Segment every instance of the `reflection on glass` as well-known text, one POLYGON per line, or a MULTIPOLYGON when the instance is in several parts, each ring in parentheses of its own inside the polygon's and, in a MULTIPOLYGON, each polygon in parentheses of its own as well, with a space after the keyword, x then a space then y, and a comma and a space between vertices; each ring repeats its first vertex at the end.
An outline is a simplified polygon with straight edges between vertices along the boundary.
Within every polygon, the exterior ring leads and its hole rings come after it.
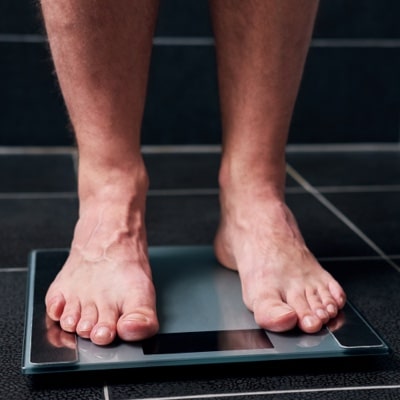
POLYGON ((77 346, 76 341, 75 334, 69 333, 63 330, 58 323, 52 320, 46 315, 45 326, 46 324, 46 337, 49 343, 53 346, 57 348, 66 348, 76 350, 77 346))
POLYGON ((57 322, 52 321, 47 315, 44 310, 41 310, 36 313, 36 318, 33 319, 32 330, 31 350, 30 361, 35 364, 72 363, 78 361, 76 336, 74 334, 63 331, 57 322))

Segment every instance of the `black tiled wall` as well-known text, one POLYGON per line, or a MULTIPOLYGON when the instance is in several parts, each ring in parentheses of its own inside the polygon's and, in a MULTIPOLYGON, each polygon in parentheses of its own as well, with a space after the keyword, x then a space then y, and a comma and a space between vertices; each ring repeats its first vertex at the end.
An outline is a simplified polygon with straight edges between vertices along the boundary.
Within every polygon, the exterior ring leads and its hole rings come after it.
MULTIPOLYGON (((400 79, 400 25, 397 20, 400 15, 400 3, 395 0, 378 1, 374 0, 322 0, 314 33, 315 40, 311 47, 293 119, 290 137, 290 143, 395 142, 399 141, 400 79), (329 39, 321 43, 320 39, 329 39)), ((13 34, 41 34, 42 30, 35 0, 20 2, 4 0, 0 4, 0 48, 2 59, 0 66, 0 103, 2 114, 0 121, 0 145, 68 145, 73 143, 62 101, 58 91, 46 45, 42 41, 24 42, 6 35, 13 34)), ((214 51, 212 46, 155 46, 143 130, 143 144, 220 144, 220 129, 214 51)), ((212 36, 206 0, 161 0, 160 14, 156 35, 160 37, 212 36)))

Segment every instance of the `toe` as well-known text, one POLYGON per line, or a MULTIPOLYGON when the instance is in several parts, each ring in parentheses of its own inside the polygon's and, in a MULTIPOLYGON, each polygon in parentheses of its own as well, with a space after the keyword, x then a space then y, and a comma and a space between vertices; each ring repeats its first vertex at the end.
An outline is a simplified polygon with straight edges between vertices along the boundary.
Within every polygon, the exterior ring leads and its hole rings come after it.
POLYGON ((81 317, 76 328, 77 334, 83 338, 90 338, 92 330, 96 324, 98 319, 98 314, 97 307, 92 303, 82 306, 81 317))
POLYGON ((80 304, 78 299, 71 299, 66 302, 62 315, 60 319, 60 324, 63 330, 70 332, 75 332, 77 324, 80 318, 80 304))
POLYGON ((298 319, 298 325, 300 329, 307 333, 314 333, 319 331, 322 327, 323 323, 319 317, 315 313, 308 302, 307 298, 305 293, 297 292, 289 299, 288 303, 292 305, 297 315, 298 319))
POLYGON ((117 308, 112 308, 107 304, 101 304, 97 306, 98 314, 98 320, 97 322, 91 331, 90 336, 92 342, 98 345, 106 345, 112 343, 116 336, 116 324, 118 317, 118 313, 117 308))
POLYGON ((98 322, 92 330, 90 336, 90 338, 93 343, 97 345, 107 345, 113 342, 115 338, 116 334, 115 326, 106 322, 98 322))
POLYGON ((139 308, 131 308, 133 311, 123 314, 118 321, 117 328, 119 337, 124 340, 129 341, 135 341, 150 337, 157 333, 159 326, 156 314, 152 307, 141 307, 139 308))
POLYGON ((336 304, 332 302, 328 302, 330 303, 326 304, 326 309, 329 315, 330 319, 332 319, 336 317, 338 313, 338 308, 336 304))
POLYGON ((346 302, 346 295, 339 283, 334 280, 330 282, 329 287, 329 291, 332 297, 334 298, 339 309, 343 308, 346 302))
POLYGON ((313 314, 308 314, 306 315, 301 317, 298 324, 300 328, 300 329, 307 333, 315 333, 319 331, 322 327, 323 323, 322 323, 321 319, 313 314))
POLYGON ((310 290, 307 292, 306 290, 306 298, 311 310, 313 311, 315 317, 319 318, 323 324, 327 323, 331 317, 330 316, 329 312, 327 311, 326 306, 323 302, 320 295, 318 289, 313 289, 315 290, 310 290))
POLYGON ((263 328, 275 332, 280 332, 289 330, 295 327, 297 323, 297 316, 293 308, 281 300, 280 296, 278 294, 277 296, 263 299, 255 302, 253 306, 253 310, 256 323, 263 328))
POLYGON ((330 319, 335 318, 337 315, 339 309, 339 305, 328 289, 321 288, 319 292, 320 293, 320 297, 325 309, 326 310, 328 314, 330 319))

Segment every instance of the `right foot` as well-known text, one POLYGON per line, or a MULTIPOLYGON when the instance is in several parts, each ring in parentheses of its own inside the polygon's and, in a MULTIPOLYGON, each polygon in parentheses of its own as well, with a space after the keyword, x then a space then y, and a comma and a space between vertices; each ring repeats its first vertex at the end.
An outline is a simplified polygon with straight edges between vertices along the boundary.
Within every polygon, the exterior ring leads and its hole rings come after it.
POLYGON ((59 321, 62 329, 68 332, 74 332, 98 345, 108 345, 117 336, 126 341, 138 341, 153 335, 158 331, 155 301, 155 294, 147 252, 147 243, 144 222, 145 202, 147 186, 147 178, 143 174, 141 179, 132 179, 132 173, 123 177, 118 175, 99 186, 100 190, 86 191, 80 200, 80 217, 76 227, 69 257, 48 290, 45 301, 48 315, 53 321, 59 321))

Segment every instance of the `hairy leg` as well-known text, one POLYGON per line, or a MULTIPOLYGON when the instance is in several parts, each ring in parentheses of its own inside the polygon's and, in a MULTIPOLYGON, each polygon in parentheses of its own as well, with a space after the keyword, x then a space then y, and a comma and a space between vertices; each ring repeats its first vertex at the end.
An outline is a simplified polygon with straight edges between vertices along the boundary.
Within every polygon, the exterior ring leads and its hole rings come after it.
POLYGON ((148 178, 140 152, 140 133, 146 90, 153 35, 158 7, 158 0, 124 0, 115 2, 107 0, 42 0, 41 4, 46 28, 57 75, 65 102, 76 136, 79 154, 79 218, 75 230, 69 258, 48 290, 46 301, 48 315, 55 321, 59 321, 64 331, 75 332, 99 345, 109 344, 117 335, 126 340, 138 340, 154 334, 158 328, 155 305, 155 296, 148 259, 144 216, 148 178))
POLYGON ((223 153, 219 178, 220 184, 221 220, 215 240, 216 257, 227 267, 238 270, 242 284, 244 301, 262 327, 275 331, 282 331, 290 329, 297 325, 306 332, 316 332, 345 304, 345 294, 337 282, 322 268, 306 246, 293 215, 286 205, 284 197, 285 177, 285 149, 290 122, 309 44, 318 1, 302 0, 210 0, 216 44, 223 130, 223 153))

